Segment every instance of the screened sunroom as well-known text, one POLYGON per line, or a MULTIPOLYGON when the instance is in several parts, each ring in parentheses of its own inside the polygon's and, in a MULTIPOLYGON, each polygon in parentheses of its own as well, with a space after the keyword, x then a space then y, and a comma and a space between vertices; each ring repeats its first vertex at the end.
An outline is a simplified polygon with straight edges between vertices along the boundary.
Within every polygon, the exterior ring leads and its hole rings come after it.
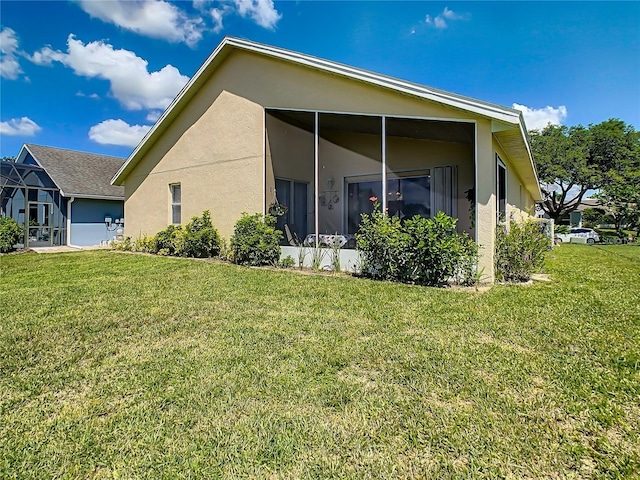
POLYGON ((286 212, 278 218, 278 226, 285 234, 283 245, 299 243, 326 245, 338 239, 344 248, 353 248, 362 213, 371 213, 376 205, 401 219, 418 215, 429 218, 439 211, 458 218, 458 229, 474 235, 471 218, 473 207, 468 198, 474 187, 475 128, 473 122, 435 120, 405 117, 268 109, 266 113, 266 187, 265 210, 275 203, 286 206, 286 212))
POLYGON ((34 164, 0 161, 0 215, 11 217, 24 227, 24 235, 17 247, 35 247, 64 245, 66 241, 67 209, 67 199, 62 196, 59 190, 43 168, 34 164))

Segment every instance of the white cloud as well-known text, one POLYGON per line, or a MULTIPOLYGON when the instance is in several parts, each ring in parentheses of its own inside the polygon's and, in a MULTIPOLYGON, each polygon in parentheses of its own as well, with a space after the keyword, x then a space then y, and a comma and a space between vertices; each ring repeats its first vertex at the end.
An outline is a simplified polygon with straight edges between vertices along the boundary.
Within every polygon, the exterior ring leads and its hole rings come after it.
POLYGON ((202 37, 202 32, 204 28, 204 21, 198 17, 191 17, 174 5, 163 0, 140 0, 136 1, 124 0, 78 0, 80 7, 92 17, 114 24, 124 29, 129 30, 141 35, 167 40, 171 42, 184 42, 190 46, 194 46, 202 37))
POLYGON ((100 98, 98 94, 94 93, 90 94, 85 94, 85 93, 81 91, 77 91, 79 92, 76 92, 75 96, 80 97, 84 97, 94 99, 98 99, 100 98))
POLYGON ((445 21, 441 16, 437 16, 434 21, 434 23, 435 27, 439 29, 443 29, 447 27, 447 25, 445 21))
POLYGON ((124 146, 131 147, 135 147, 149 130, 152 126, 142 125, 131 125, 120 119, 109 119, 91 127, 88 134, 89 138, 96 143, 103 144, 124 146))
POLYGON ((0 134, 11 136, 33 136, 41 130, 41 127, 32 120, 27 117, 23 117, 21 118, 15 118, 5 122, 0 122, 0 134))
POLYGON ((213 29, 214 33, 219 33, 223 28, 223 17, 225 13, 222 9, 214 8, 209 12, 214 23, 213 29))
POLYGON ((3 28, 0 32, 0 77, 12 80, 17 79, 20 74, 23 73, 16 56, 18 49, 18 39, 15 31, 9 28, 3 28))
POLYGON ((567 118, 567 108, 563 105, 556 108, 549 106, 543 108, 537 109, 514 103, 512 108, 522 111, 524 116, 525 121, 528 130, 541 129, 547 126, 548 124, 559 125, 567 118))
POLYGON ((146 117, 146 120, 150 122, 154 122, 154 123, 159 119, 162 114, 162 112, 160 111, 152 111, 148 113, 146 117))
POLYGON ((214 0, 193 0, 192 3, 194 8, 203 12, 207 10, 208 5, 214 0))
POLYGON ((445 18, 449 20, 456 20, 461 19, 464 17, 460 15, 445 7, 441 15, 445 18))
POLYGON ((273 30, 282 16, 275 8, 273 0, 226 0, 215 2, 212 0, 193 0, 193 7, 200 11, 208 14, 213 23, 212 29, 215 33, 219 33, 223 28, 223 18, 232 14, 237 14, 245 18, 249 18, 262 27, 268 29, 273 30), (209 7, 214 2, 218 7, 209 9, 209 7))
POLYGON ((68 49, 67 53, 53 50, 46 46, 29 58, 35 63, 41 65, 48 65, 55 61, 59 62, 72 69, 78 75, 90 78, 100 78, 110 82, 111 94, 126 108, 131 110, 150 109, 165 109, 188 80, 187 76, 181 75, 177 68, 167 65, 158 71, 148 72, 148 62, 130 51, 122 49, 117 50, 102 41, 96 41, 85 44, 70 34, 67 41, 68 49))
POLYGON ((221 32, 224 28, 223 21, 224 17, 233 13, 234 9, 233 5, 229 3, 229 0, 226 0, 227 3, 223 4, 216 2, 218 6, 214 8, 209 8, 212 3, 214 3, 214 0, 193 0, 193 7, 207 16, 213 23, 212 31, 217 34, 221 32))
POLYGON ((447 21, 463 20, 466 19, 466 15, 461 15, 446 7, 445 7, 442 13, 434 17, 430 15, 426 15, 425 19, 425 23, 429 26, 438 29, 446 29, 448 25, 447 21))
POLYGON ((91 16, 144 36, 162 39, 172 42, 183 42, 193 47, 202 39, 203 31, 211 29, 215 34, 223 30, 223 18, 230 14, 237 14, 245 18, 249 18, 262 27, 273 30, 282 16, 275 8, 273 0, 193 0, 192 5, 204 16, 191 15, 174 4, 164 0, 75 0, 83 10, 91 16), (209 8, 215 3, 216 8, 209 8))
POLYGON ((273 30, 275 26, 282 16, 275 8, 272 0, 232 0, 239 14, 243 17, 249 17, 255 21, 259 25, 267 29, 273 30))

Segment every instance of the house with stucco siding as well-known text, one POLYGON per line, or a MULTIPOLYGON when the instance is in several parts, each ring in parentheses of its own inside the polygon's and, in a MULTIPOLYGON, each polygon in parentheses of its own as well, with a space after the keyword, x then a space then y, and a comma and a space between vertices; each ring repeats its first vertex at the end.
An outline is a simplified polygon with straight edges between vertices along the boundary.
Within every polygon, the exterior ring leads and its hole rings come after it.
MULTIPOLYGON (((228 37, 222 41, 169 106, 112 179, 112 184, 124 186, 127 235, 153 234, 171 223, 181 223, 207 209, 220 233, 229 239, 242 212, 266 212, 273 203, 287 205, 287 213, 278 221, 294 236, 317 241, 327 234, 350 240, 357 230, 361 214, 372 212, 374 196, 385 210, 402 218, 417 214, 429 217, 440 211, 458 218, 458 230, 468 232, 480 246, 480 266, 489 279, 493 277, 494 232, 498 221, 527 214, 541 197, 524 120, 520 111, 284 49, 228 37)), ((352 243, 345 242, 345 253, 352 243)))

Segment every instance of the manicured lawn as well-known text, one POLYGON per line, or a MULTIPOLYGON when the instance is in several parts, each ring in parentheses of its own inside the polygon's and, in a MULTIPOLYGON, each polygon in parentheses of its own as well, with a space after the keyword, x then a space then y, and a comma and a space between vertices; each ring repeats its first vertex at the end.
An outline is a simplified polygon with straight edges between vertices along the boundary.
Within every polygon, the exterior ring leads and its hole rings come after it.
POLYGON ((640 474, 640 247, 562 245, 553 252, 545 268, 554 281, 530 286, 499 286, 482 293, 379 283, 347 277, 311 276, 206 262, 105 252, 0 257, 0 478, 526 478, 638 478, 640 474))

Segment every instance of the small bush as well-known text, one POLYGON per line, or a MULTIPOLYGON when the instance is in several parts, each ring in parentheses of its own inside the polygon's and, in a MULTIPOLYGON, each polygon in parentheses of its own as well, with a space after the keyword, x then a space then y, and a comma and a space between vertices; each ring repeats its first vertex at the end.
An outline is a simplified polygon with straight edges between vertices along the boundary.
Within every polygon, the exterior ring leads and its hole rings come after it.
POLYGON ((146 235, 140 237, 134 241, 131 245, 131 251, 135 252, 150 253, 157 253, 155 249, 155 237, 146 235))
POLYGON ((114 250, 123 251, 132 251, 133 249, 133 245, 131 237, 127 236, 120 241, 111 240, 111 246, 114 250))
POLYGON ((281 259, 280 259, 278 263, 278 267, 283 268, 291 268, 295 266, 295 262, 293 258, 290 255, 286 257, 281 259))
POLYGON ((457 220, 439 211, 433 219, 427 219, 416 216, 406 221, 404 227, 409 236, 411 256, 407 265, 409 268, 408 277, 418 283, 424 283, 432 285, 440 285, 445 283, 450 279, 457 283, 464 284, 471 284, 475 282, 475 273, 477 266, 477 257, 478 251, 477 244, 466 234, 460 234, 455 231, 457 220))
POLYGON ((363 215, 359 231, 356 236, 358 249, 363 257, 362 270, 363 274, 378 279, 426 285, 442 285, 452 280, 458 283, 469 284, 474 282, 477 265, 477 246, 468 235, 455 232, 456 220, 440 212, 433 218, 429 219, 418 216, 402 221, 397 217, 390 217, 376 208, 371 215, 363 215))
POLYGON ((219 255, 221 247, 221 241, 218 232, 213 226, 211 220, 209 211, 204 211, 200 217, 196 216, 192 217, 191 221, 182 229, 173 230, 179 232, 175 235, 174 246, 175 255, 189 257, 204 258, 215 257, 219 255))
POLYGON ((154 238, 153 251, 157 253, 162 252, 163 255, 176 255, 176 248, 180 241, 180 236, 182 228, 180 225, 176 225, 170 224, 163 230, 157 233, 154 238))
POLYGON ((14 245, 18 243, 24 231, 23 227, 11 217, 0 217, 0 253, 6 253, 13 250, 14 245))
POLYGON ((222 260, 226 261, 233 262, 233 251, 228 242, 225 238, 221 237, 220 244, 220 249, 219 258, 222 260))
POLYGON ((183 227, 179 225, 169 225, 154 236, 142 236, 134 241, 129 237, 125 237, 123 241, 113 244, 113 248, 119 250, 150 253, 166 256, 176 256, 205 258, 220 255, 221 242, 218 232, 212 225, 209 211, 204 211, 200 217, 196 216, 192 217, 191 221, 183 227))
POLYGON ((327 252, 326 249, 319 246, 312 246, 308 248, 310 248, 311 260, 311 269, 314 271, 320 271, 323 262, 327 252))
POLYGON ((528 281, 533 273, 537 271, 542 267, 546 254, 550 248, 549 236, 545 232, 543 226, 530 219, 522 222, 511 221, 508 226, 500 226, 496 228, 495 276, 498 281, 517 282, 528 281))
POLYGON ((235 263, 255 266, 264 265, 276 265, 280 256, 280 242, 282 238, 282 232, 275 228, 276 219, 270 215, 264 216, 260 214, 249 215, 243 212, 242 217, 236 222, 233 235, 231 239, 231 246, 233 253, 235 263))

